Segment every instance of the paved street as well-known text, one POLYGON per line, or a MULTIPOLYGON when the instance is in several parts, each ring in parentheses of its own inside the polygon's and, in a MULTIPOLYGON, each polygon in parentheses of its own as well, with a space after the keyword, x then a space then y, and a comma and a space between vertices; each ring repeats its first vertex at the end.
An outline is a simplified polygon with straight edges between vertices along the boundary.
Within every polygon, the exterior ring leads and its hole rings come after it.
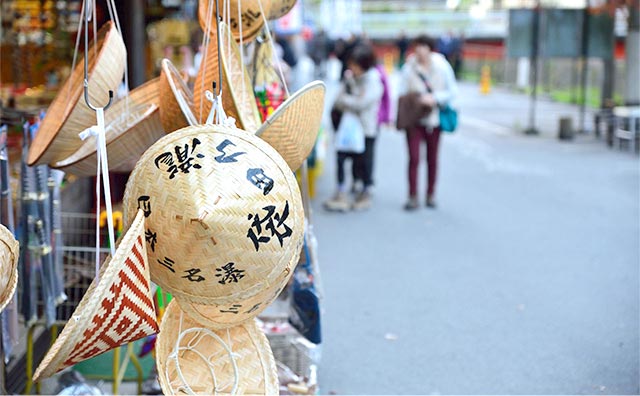
MULTIPOLYGON (((551 137, 555 130, 533 138, 516 133, 512 128, 526 124, 526 97, 497 92, 481 98, 475 85, 461 86, 461 129, 453 135, 442 136, 437 209, 405 213, 401 208, 406 198, 406 152, 404 134, 385 130, 377 144, 375 206, 368 212, 337 214, 324 212, 320 204, 334 193, 333 156, 328 158, 314 204, 314 221, 325 293, 323 319, 324 342, 319 381, 322 393, 357 394, 636 394, 640 392, 639 195, 639 159, 628 152, 609 149, 603 142, 587 135, 567 144, 551 137)), ((567 109, 550 104, 539 107, 539 117, 555 129, 557 118, 549 113, 567 109)), ((420 169, 420 191, 426 190, 424 168, 420 169)))

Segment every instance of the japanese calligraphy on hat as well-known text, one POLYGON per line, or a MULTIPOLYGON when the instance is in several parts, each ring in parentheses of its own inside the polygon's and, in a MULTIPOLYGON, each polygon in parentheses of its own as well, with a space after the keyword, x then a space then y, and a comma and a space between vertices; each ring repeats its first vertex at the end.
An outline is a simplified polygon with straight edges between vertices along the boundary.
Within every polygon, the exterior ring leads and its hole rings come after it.
POLYGON ((152 280, 182 303, 200 304, 218 308, 217 317, 210 327, 224 328, 246 321, 266 308, 266 302, 285 285, 290 277, 302 244, 304 220, 300 191, 293 174, 282 157, 268 144, 255 136, 239 129, 218 125, 202 125, 182 129, 162 138, 143 155, 128 180, 123 201, 126 223, 140 207, 146 212, 145 230, 152 280))
POLYGON ((203 327, 183 313, 173 300, 169 305, 163 318, 156 346, 156 360, 159 382, 165 395, 182 393, 204 395, 224 394, 239 395, 277 395, 279 386, 275 361, 268 340, 253 320, 229 329, 214 330, 203 327))
MULTIPOLYGON (((96 123, 96 113, 81 100, 83 96, 84 60, 80 59, 70 76, 60 89, 56 97, 49 107, 41 124, 39 131, 30 148, 28 159, 28 165, 46 164, 62 160, 75 152, 84 143, 77 134, 96 123)), ((98 105, 105 105, 108 98, 108 90, 115 92, 123 76, 126 59, 126 50, 121 35, 117 31, 113 23, 109 21, 97 33, 97 45, 98 51, 90 50, 88 59, 89 73, 89 96, 91 103, 98 105)))
MULTIPOLYGON (((159 78, 156 78, 131 91, 129 97, 120 99, 105 112, 105 135, 109 169, 118 172, 130 172, 144 151, 165 134, 160 118, 158 103, 159 99, 159 78)), ((83 142, 83 144, 77 151, 67 158, 51 165, 51 166, 79 176, 95 175, 97 158, 96 149, 96 136, 91 136, 83 142)))
MULTIPOLYGON (((248 42, 254 39, 260 32, 266 18, 262 15, 263 10, 266 16, 270 14, 271 0, 231 0, 222 2, 219 8, 219 12, 226 23, 230 26, 233 37, 238 43, 242 37, 243 42, 248 42), (229 10, 227 10, 222 4, 229 4, 229 10)), ((214 37, 216 26, 215 22, 216 8, 216 2, 213 0, 199 0, 198 19, 201 27, 205 32, 209 31, 214 37)))
POLYGON ((132 341, 157 333, 158 329, 154 304, 151 295, 148 266, 144 236, 144 214, 141 210, 135 217, 130 227, 122 239, 113 257, 107 259, 100 269, 99 277, 92 283, 61 333, 39 366, 34 376, 34 381, 48 377, 65 368, 132 341))
POLYGON ((166 132, 170 133, 181 128, 191 125, 196 125, 197 121, 193 113, 193 107, 194 103, 193 94, 186 84, 178 71, 174 66, 169 59, 163 59, 161 63, 162 68, 160 78, 160 116, 162 124, 166 132))
POLYGON ((313 149, 321 124, 324 104, 325 86, 321 81, 315 81, 308 84, 296 92, 276 109, 256 132, 257 136, 266 141, 283 156, 292 170, 297 170, 313 149))
MULTIPOLYGON (((260 117, 251 81, 247 69, 242 63, 238 46, 233 40, 229 40, 229 30, 227 24, 220 24, 222 46, 221 57, 223 66, 222 73, 222 98, 223 106, 227 114, 236 119, 238 127, 252 133, 256 131, 260 124, 260 117)), ((212 89, 212 82, 219 80, 217 40, 212 39, 208 47, 195 81, 194 88, 194 106, 196 118, 203 124, 206 119, 213 104, 205 98, 205 92, 212 89)))
POLYGON ((289 12, 296 4, 296 0, 271 0, 271 5, 268 13, 267 14, 269 20, 277 19, 283 16, 289 12))
POLYGON ((0 312, 4 309, 14 295, 17 286, 18 276, 19 243, 8 229, 0 224, 0 312))

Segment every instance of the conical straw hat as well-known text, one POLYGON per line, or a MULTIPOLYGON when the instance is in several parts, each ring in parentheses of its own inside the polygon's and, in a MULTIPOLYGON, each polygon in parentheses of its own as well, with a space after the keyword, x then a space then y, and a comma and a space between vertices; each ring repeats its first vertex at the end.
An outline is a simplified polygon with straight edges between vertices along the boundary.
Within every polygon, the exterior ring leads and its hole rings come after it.
MULTIPOLYGON (((222 49, 221 56, 223 65, 222 100, 226 114, 236 119, 239 128, 253 133, 261 123, 252 84, 246 68, 242 64, 240 56, 240 50, 235 42, 229 39, 229 31, 227 25, 220 24, 222 49)), ((217 39, 213 36, 207 49, 207 53, 197 74, 194 86, 194 106, 196 118, 201 124, 206 120, 212 105, 205 97, 205 90, 212 90, 212 81, 219 81, 217 39)))
POLYGON ((16 290, 18 277, 19 244, 12 233, 4 226, 0 224, 0 311, 2 311, 12 298, 16 290))
POLYGON ((283 16, 289 12, 296 4, 296 0, 271 0, 271 4, 268 14, 268 19, 271 20, 277 19, 283 16))
POLYGON ((281 105, 276 110, 257 131, 256 135, 266 141, 282 155, 292 170, 297 170, 313 149, 321 124, 324 105, 325 85, 319 81, 315 81, 308 84, 296 92, 281 105))
MULTIPOLYGON (((84 67, 84 61, 81 57, 68 79, 60 89, 56 97, 49 107, 29 151, 28 160, 29 165, 53 163, 62 160, 75 152, 84 143, 77 134, 96 123, 96 113, 85 104, 83 93, 84 67)), ((97 42, 98 52, 94 51, 94 47, 90 45, 88 62, 89 66, 89 94, 90 102, 95 106, 101 106, 107 103, 109 90, 116 91, 123 76, 126 59, 126 50, 121 36, 116 30, 113 22, 108 22, 98 31, 97 42)))
POLYGON ((173 300, 169 305, 163 318, 156 345, 156 360, 159 382, 165 395, 188 393, 187 386, 191 388, 192 394, 203 395, 224 394, 247 395, 278 395, 279 389, 276 364, 267 338, 253 321, 228 329, 215 331, 205 328, 182 313, 179 306, 173 300))
MULTIPOLYGON (((292 270, 292 259, 299 256, 303 238, 304 216, 299 188, 292 172, 280 155, 268 144, 255 136, 239 129, 217 125, 203 125, 185 128, 165 136, 144 153, 128 180, 123 201, 126 223, 140 207, 147 212, 146 227, 149 236, 148 252, 152 280, 179 300, 198 304, 226 306, 220 313, 221 325, 229 326, 247 319, 240 311, 254 314, 258 308, 252 298, 268 289, 274 294, 292 270)), ((261 302, 267 301, 270 296, 266 291, 261 302)))
MULTIPOLYGON (((118 172, 128 172, 132 170, 136 162, 147 149, 160 138, 165 135, 164 129, 161 123, 158 104, 159 100, 159 78, 156 78, 131 91, 128 101, 124 98, 120 99, 105 112, 105 132, 107 147, 109 169, 118 172)), ((90 176, 96 174, 96 138, 92 136, 84 141, 82 146, 74 153, 64 160, 54 163, 52 167, 80 176, 90 176)))
POLYGON ((193 94, 169 59, 163 59, 161 63, 162 67, 160 78, 160 117, 164 128, 167 133, 170 133, 186 126, 198 124, 193 112, 194 103, 193 94))
MULTIPOLYGON (((270 14, 271 0, 229 0, 229 20, 223 5, 225 3, 220 1, 219 10, 220 16, 230 27, 234 39, 239 43, 242 36, 242 42, 247 43, 255 39, 260 32, 264 24, 265 19, 262 14, 259 1, 262 3, 262 9, 266 15, 270 14), (240 16, 242 24, 238 23, 238 7, 242 8, 240 16)), ((209 6, 209 0, 199 0, 198 19, 201 27, 206 35, 207 29, 207 22, 210 11, 209 6)), ((211 1, 211 5, 212 9, 210 21, 210 34, 215 38, 215 16, 216 12, 215 7, 215 1, 211 1)))
POLYGON ((145 239, 144 214, 140 211, 119 245, 114 256, 109 259, 101 266, 99 280, 94 280, 62 331, 36 371, 34 381, 51 376, 62 369, 143 337, 157 333, 158 327, 154 305, 151 295, 145 239))

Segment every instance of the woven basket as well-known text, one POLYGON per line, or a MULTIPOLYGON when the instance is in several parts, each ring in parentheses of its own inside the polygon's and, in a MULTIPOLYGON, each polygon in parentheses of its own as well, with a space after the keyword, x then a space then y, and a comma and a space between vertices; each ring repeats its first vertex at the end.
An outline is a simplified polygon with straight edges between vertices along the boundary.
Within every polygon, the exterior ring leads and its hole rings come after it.
POLYGON ((100 269, 99 281, 93 281, 61 333, 39 366, 33 378, 36 381, 46 378, 67 367, 117 347, 158 332, 154 303, 151 295, 144 230, 144 214, 140 211, 119 245, 113 258, 108 258, 100 269))
POLYGON ((291 170, 277 152, 265 142, 245 131, 218 125, 204 125, 184 128, 164 137, 144 153, 128 180, 123 201, 126 224, 139 207, 147 211, 146 229, 157 238, 147 248, 153 281, 182 301, 200 304, 226 306, 221 315, 223 325, 229 326, 247 319, 240 312, 256 313, 259 308, 252 298, 261 293, 263 304, 269 297, 264 289, 276 289, 285 274, 291 271, 293 259, 299 256, 303 236, 304 218, 299 188, 291 170), (178 158, 176 150, 189 152, 182 162, 178 158))
POLYGON ((283 290, 289 281, 292 275, 298 260, 298 256, 294 255, 290 263, 276 280, 276 281, 265 286, 263 291, 243 301, 242 305, 244 309, 239 309, 237 314, 229 315, 224 312, 228 309, 229 305, 211 304, 198 304, 189 302, 179 298, 176 299, 182 310, 195 321, 209 328, 217 330, 226 328, 252 320, 265 310, 278 296, 283 290))
MULTIPOLYGON (((160 97, 159 92, 159 78, 156 78, 131 91, 128 102, 124 98, 118 101, 105 112, 106 138, 109 169, 116 172, 127 172, 131 171, 142 154, 154 143, 165 134, 160 118, 158 103, 160 97), (129 114, 127 118, 127 105, 129 114)), ((86 140, 76 152, 62 161, 54 163, 52 167, 80 176, 90 176, 96 174, 96 139, 92 136, 86 140)))
POLYGON ((282 104, 265 122, 255 134, 266 141, 280 153, 293 171, 297 170, 308 156, 313 148, 320 128, 323 114, 325 89, 324 83, 317 80, 308 84, 295 93, 282 104))
MULTIPOLYGON (((96 113, 85 104, 83 92, 84 61, 81 57, 69 78, 60 89, 56 97, 49 107, 39 129, 38 133, 31 145, 28 157, 28 165, 53 163, 62 160, 75 152, 84 143, 77 134, 96 123, 96 113)), ((109 90, 116 91, 123 76, 126 59, 126 50, 121 36, 116 30, 112 22, 107 22, 98 32, 97 57, 93 46, 90 47, 88 60, 90 77, 89 82, 89 94, 90 102, 96 106, 107 105, 109 90)))
POLYGON ((193 392, 199 395, 230 394, 237 379, 236 395, 278 395, 279 386, 275 361, 267 339, 254 321, 226 330, 215 331, 213 337, 205 332, 197 331, 201 326, 182 314, 179 306, 172 301, 167 308, 161 324, 161 330, 156 342, 156 360, 159 382, 165 395, 185 392, 184 383, 190 386, 193 392), (193 350, 181 350, 172 356, 181 332, 184 334, 179 344, 180 348, 193 347, 193 350), (202 358, 210 360, 213 367, 212 371, 202 358), (176 357, 179 364, 182 380, 176 368, 176 357), (237 378, 234 371, 232 358, 237 368, 237 378), (229 349, 234 355, 229 355, 229 349))
MULTIPOLYGON (((255 39, 258 35, 264 25, 264 18, 261 11, 259 1, 262 3, 262 8, 266 15, 270 15, 271 5, 272 0, 230 0, 229 3, 229 20, 223 8, 223 1, 219 6, 219 11, 225 23, 229 25, 234 39, 239 43, 241 38, 240 25, 238 22, 238 9, 240 4, 241 9, 242 27, 242 41, 246 43, 255 39)), ((207 19, 209 15, 209 0, 199 0, 198 15, 198 20, 203 31, 207 32, 207 19)), ((215 1, 212 2, 211 24, 209 32, 214 39, 216 35, 215 14, 215 1)))
POLYGON ((277 19, 283 16, 289 12, 296 4, 296 0, 271 0, 271 3, 269 11, 267 14, 269 20, 277 19))
MULTIPOLYGON (((235 42, 229 39, 229 31, 227 25, 221 24, 221 34, 223 71, 222 96, 223 106, 227 115, 235 118, 239 128, 252 132, 256 131, 260 124, 260 118, 251 81, 246 68, 242 64, 240 56, 240 50, 235 42)), ((206 57, 202 62, 194 83, 194 106, 196 118, 202 123, 206 120, 212 105, 205 97, 205 90, 212 90, 212 82, 219 80, 217 39, 212 38, 208 47, 206 57)))
POLYGON ((2 311, 11 300, 15 292, 17 286, 18 278, 19 243, 11 232, 4 226, 0 224, 0 311, 2 311))
POLYGON ((175 131, 186 126, 198 124, 193 112, 194 103, 193 94, 169 59, 163 59, 160 80, 160 117, 164 128, 167 133, 175 131), (183 98, 187 108, 183 110, 180 106, 178 99, 179 95, 183 98))

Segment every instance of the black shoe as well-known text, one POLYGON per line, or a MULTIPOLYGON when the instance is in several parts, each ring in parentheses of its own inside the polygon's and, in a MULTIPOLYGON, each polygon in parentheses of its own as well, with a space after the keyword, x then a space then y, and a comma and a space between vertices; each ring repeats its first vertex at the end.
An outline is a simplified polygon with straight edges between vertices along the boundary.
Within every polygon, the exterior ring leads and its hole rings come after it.
POLYGON ((435 207, 436 209, 436 203, 434 198, 432 197, 434 196, 428 196, 426 202, 426 207, 434 209, 435 207))
POLYGON ((413 211, 418 209, 419 207, 417 198, 410 198, 403 208, 407 211, 413 211))

